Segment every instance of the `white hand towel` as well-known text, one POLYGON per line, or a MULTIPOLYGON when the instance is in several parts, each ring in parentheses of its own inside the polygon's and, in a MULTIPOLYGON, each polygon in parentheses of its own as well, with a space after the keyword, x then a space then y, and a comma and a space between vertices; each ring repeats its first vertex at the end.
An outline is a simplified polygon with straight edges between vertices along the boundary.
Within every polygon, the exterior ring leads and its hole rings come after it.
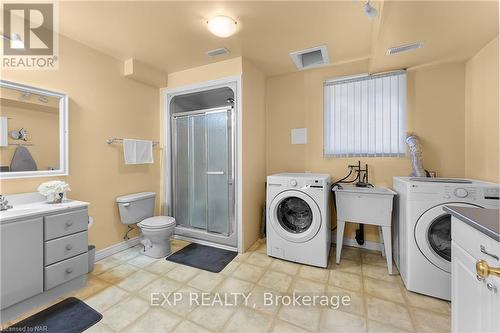
POLYGON ((0 146, 4 147, 8 146, 8 118, 4 116, 1 116, 0 119, 0 146))
POLYGON ((125 164, 149 164, 153 163, 153 142, 146 140, 123 139, 123 144, 124 156, 125 164))

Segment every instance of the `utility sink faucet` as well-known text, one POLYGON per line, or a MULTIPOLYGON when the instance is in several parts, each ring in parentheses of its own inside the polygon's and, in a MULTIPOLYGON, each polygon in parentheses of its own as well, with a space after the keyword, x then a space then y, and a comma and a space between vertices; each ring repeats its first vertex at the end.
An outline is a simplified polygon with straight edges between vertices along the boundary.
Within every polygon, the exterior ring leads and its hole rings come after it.
POLYGON ((9 203, 5 196, 1 195, 0 196, 0 211, 4 211, 13 208, 13 206, 11 205, 9 205, 9 203))

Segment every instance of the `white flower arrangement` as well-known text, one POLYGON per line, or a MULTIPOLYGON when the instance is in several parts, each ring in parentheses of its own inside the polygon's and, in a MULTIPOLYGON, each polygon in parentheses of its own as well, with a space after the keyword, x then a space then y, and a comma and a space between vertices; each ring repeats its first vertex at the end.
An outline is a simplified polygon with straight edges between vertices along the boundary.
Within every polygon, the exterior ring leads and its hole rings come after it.
POLYGON ((49 203, 60 203, 62 200, 66 192, 71 191, 70 187, 66 182, 62 181, 50 181, 41 184, 38 188, 38 192, 46 197, 49 203))

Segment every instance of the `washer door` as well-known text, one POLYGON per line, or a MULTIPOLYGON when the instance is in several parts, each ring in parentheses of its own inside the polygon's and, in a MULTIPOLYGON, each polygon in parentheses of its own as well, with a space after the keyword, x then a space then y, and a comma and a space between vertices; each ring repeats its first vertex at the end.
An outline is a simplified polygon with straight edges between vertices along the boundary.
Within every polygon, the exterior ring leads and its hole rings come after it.
POLYGON ((313 238, 319 230, 321 225, 321 216, 319 208, 313 199, 303 192, 294 190, 289 190, 280 193, 274 198, 270 205, 268 218, 274 230, 283 238, 289 241, 298 243, 307 241, 313 238))
POLYGON ((415 240, 418 247, 421 252, 432 264, 446 272, 451 273, 451 215, 443 210, 443 206, 450 205, 464 207, 478 207, 477 205, 465 203, 448 203, 441 204, 430 209, 423 213, 417 221, 415 227, 415 240))

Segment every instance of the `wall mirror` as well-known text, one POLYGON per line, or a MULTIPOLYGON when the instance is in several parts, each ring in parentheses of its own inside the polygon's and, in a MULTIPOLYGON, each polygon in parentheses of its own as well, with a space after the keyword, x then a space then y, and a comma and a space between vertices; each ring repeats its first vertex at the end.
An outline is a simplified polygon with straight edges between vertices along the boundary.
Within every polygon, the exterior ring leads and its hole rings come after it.
POLYGON ((0 179, 37 177, 68 175, 68 98, 65 94, 2 80, 0 84, 0 179))

